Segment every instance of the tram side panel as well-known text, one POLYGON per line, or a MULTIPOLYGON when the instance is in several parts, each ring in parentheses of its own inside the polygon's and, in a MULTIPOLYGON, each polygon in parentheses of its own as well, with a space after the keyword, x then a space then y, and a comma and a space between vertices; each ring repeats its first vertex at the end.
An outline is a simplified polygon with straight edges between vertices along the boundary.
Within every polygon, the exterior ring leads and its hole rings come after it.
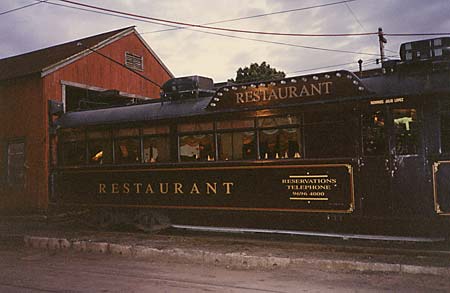
POLYGON ((61 203, 80 205, 130 207, 199 210, 224 210, 270 212, 352 213, 354 209, 354 196, 353 167, 348 164, 324 164, 322 165, 302 165, 250 166, 171 168, 160 168, 133 170, 68 170, 60 172, 58 182, 58 199, 61 203))

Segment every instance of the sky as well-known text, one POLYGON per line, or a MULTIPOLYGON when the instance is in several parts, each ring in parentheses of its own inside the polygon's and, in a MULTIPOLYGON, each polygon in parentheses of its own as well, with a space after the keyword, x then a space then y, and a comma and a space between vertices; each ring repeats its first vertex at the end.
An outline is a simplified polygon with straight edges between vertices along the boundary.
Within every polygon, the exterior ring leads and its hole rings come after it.
MULTIPOLYGON (((236 77, 236 69, 255 63, 265 62, 291 76, 342 69, 357 70, 359 59, 363 60, 364 69, 376 68, 375 59, 379 57, 378 35, 342 37, 309 37, 262 35, 192 28, 173 29, 160 23, 152 23, 55 5, 65 5, 81 8, 56 0, 48 0, 39 4, 36 0, 0 0, 0 59, 28 52, 100 33, 133 25, 159 57, 175 76, 200 75, 210 77, 219 82, 236 77), (3 12, 34 3, 38 4, 8 13, 3 12), (349 52, 338 52, 304 48, 305 46, 349 52)), ((298 10, 302 8, 341 2, 337 0, 194 0, 166 0, 162 1, 144 0, 73 0, 82 3, 155 18, 194 24, 205 24, 239 18, 245 19, 216 23, 209 26, 242 30, 301 34, 323 34, 376 32, 380 26, 385 33, 423 33, 450 32, 450 0, 357 0, 315 8, 298 10), (265 16, 245 18, 262 14, 271 14, 265 16)), ((435 38, 439 36, 408 36, 402 37, 386 36, 386 54, 391 59, 398 59, 400 43, 423 39, 435 38)))

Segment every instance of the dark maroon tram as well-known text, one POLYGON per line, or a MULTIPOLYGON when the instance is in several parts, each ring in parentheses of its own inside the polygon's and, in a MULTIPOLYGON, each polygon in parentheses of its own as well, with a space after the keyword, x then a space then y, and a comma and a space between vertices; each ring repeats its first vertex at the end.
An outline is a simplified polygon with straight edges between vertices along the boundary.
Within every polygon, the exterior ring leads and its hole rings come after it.
POLYGON ((93 210, 99 224, 106 224, 116 219, 114 214, 126 213, 138 222, 159 221, 156 215, 165 214, 175 224, 279 229, 437 236, 447 236, 450 231, 450 65, 449 37, 405 44, 401 48, 402 61, 385 62, 380 72, 366 76, 342 70, 317 74, 243 84, 231 84, 215 89, 211 79, 196 76, 172 79, 166 83, 160 100, 143 104, 67 113, 57 120, 58 166, 53 172, 54 187, 52 201, 56 206, 93 210))

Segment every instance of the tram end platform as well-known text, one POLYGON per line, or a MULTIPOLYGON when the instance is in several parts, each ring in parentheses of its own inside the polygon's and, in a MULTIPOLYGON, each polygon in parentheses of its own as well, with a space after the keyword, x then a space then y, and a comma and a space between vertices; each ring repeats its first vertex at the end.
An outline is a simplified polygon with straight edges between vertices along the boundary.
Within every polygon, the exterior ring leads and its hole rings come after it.
POLYGON ((269 234, 259 235, 249 233, 195 232, 172 228, 158 233, 149 233, 122 231, 98 231, 81 229, 73 225, 48 223, 44 217, 12 218, 0 218, 0 245, 24 246, 28 249, 36 249, 47 250, 53 253, 63 252, 104 254, 106 256, 115 256, 130 257, 145 260, 163 259, 169 262, 186 262, 240 269, 256 269, 267 270, 287 268, 300 268, 305 267, 331 271, 350 271, 434 275, 450 277, 450 246, 448 241, 413 244, 402 241, 370 240, 350 239, 344 236, 339 239, 323 239, 323 237, 278 235, 269 234))

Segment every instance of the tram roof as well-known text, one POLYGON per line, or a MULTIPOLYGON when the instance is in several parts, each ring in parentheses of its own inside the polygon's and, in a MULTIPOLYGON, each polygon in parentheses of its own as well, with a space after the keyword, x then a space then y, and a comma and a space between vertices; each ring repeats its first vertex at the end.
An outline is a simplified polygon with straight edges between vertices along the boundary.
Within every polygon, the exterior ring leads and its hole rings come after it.
MULTIPOLYGON (((360 100, 397 95, 418 95, 427 93, 440 92, 450 93, 450 77, 448 70, 433 72, 426 74, 405 74, 400 72, 360 79, 352 73, 345 71, 337 71, 324 73, 320 75, 313 75, 291 78, 275 81, 281 84, 293 83, 306 78, 320 82, 321 79, 332 80, 331 75, 343 77, 338 95, 331 95, 325 99, 318 98, 301 99, 289 104, 262 105, 250 103, 241 107, 228 107, 229 102, 226 107, 211 107, 217 103, 220 106, 221 100, 230 92, 241 90, 237 87, 243 88, 244 93, 251 91, 257 91, 259 85, 250 84, 229 86, 218 89, 215 94, 207 97, 171 101, 167 100, 156 100, 149 103, 92 110, 65 113, 56 121, 56 125, 63 128, 73 128, 86 126, 105 125, 183 118, 208 115, 215 116, 226 113, 260 110, 267 109, 295 107, 307 105, 360 100), (348 91, 349 86, 354 87, 353 91, 348 91)), ((269 82, 262 86, 267 86, 269 82)))
POLYGON ((125 123, 130 123, 143 121, 169 119, 171 118, 195 116, 205 114, 205 109, 212 97, 204 97, 206 98, 191 99, 180 101, 168 101, 156 100, 153 102, 145 104, 132 105, 100 109, 66 113, 61 118, 57 120, 57 125, 66 128, 72 128, 86 126, 125 123))

